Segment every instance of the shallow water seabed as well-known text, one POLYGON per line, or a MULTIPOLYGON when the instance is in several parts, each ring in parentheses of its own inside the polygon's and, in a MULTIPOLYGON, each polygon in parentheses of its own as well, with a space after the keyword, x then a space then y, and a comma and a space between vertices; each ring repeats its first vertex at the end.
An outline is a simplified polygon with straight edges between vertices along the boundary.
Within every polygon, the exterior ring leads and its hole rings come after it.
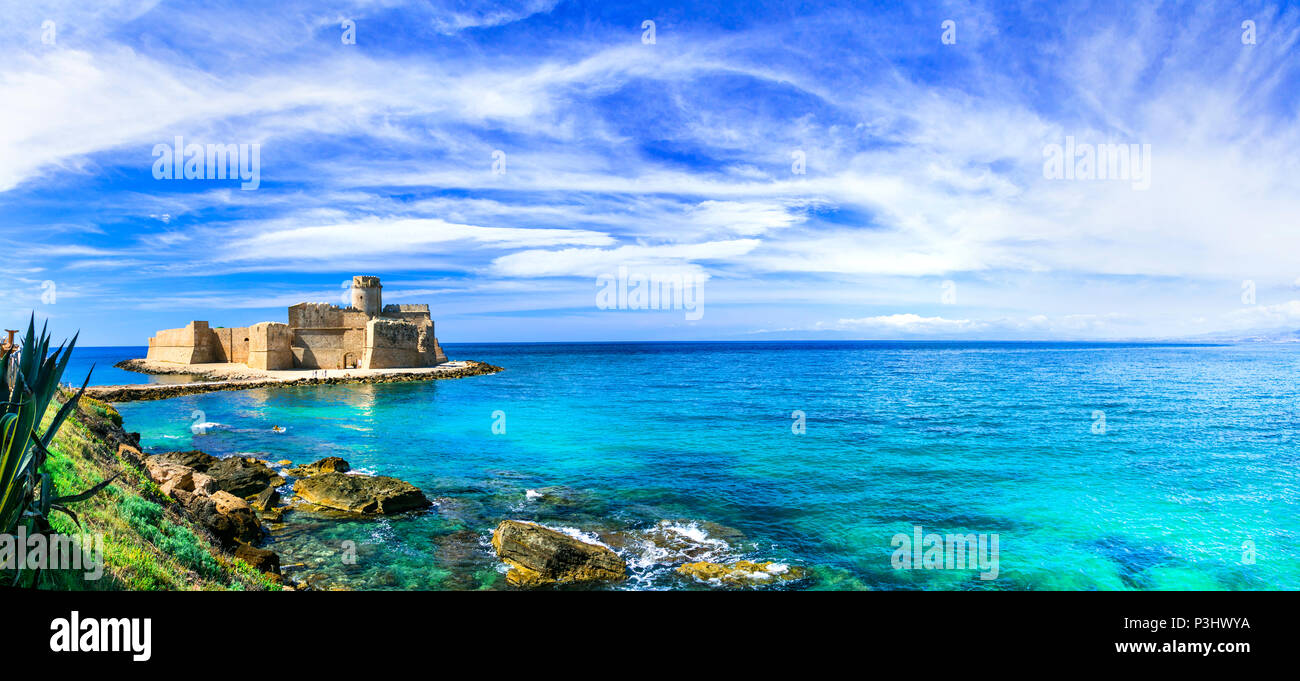
POLYGON ((141 431, 144 447, 157 451, 198 448, 219 456, 241 453, 298 463, 339 455, 359 470, 408 479, 437 503, 425 513, 375 520, 339 520, 292 512, 273 537, 284 563, 326 585, 349 588, 434 589, 505 588, 502 570, 486 541, 500 519, 516 518, 586 533, 614 547, 629 563, 631 579, 613 589, 710 588, 673 571, 689 555, 669 555, 649 537, 668 523, 689 533, 713 523, 699 537, 712 551, 702 560, 769 560, 809 569, 810 578, 771 589, 1300 589, 1297 449, 1300 348, 1290 345, 1181 346, 1065 343, 863 343, 708 343, 448 345, 448 355, 504 365, 502 374, 431 383, 284 388, 218 393, 120 405, 129 430, 141 431), (980 580, 977 567, 961 570, 894 569, 892 538, 921 525, 925 533, 998 535, 998 579, 980 580), (193 433, 194 413, 215 426, 193 433), (795 411, 804 413, 805 432, 795 433, 795 411))

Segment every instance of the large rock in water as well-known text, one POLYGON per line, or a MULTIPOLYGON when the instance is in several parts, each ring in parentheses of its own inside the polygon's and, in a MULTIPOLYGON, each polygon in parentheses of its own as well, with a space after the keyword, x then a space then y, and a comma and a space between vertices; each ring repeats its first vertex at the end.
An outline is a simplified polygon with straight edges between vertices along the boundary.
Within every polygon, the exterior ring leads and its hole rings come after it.
POLYGON ((196 450, 185 452, 169 452, 148 457, 147 466, 151 469, 172 466, 186 467, 205 474, 214 480, 218 489, 243 497, 256 494, 268 487, 274 487, 284 484, 285 480, 264 464, 255 460, 240 457, 218 458, 196 450))
POLYGON ((339 457, 327 457, 313 463, 299 466, 289 469, 286 472, 290 475, 297 477, 307 477, 324 473, 334 472, 343 473, 350 471, 350 466, 347 461, 339 457))
POLYGON ((280 494, 275 488, 269 487, 258 494, 253 504, 254 508, 258 511, 265 512, 271 511, 280 500, 280 494))
POLYGON ((343 473, 324 473, 298 480, 294 485, 294 491, 304 500, 317 505, 355 513, 378 514, 392 514, 430 506, 430 502, 419 489, 404 481, 392 477, 351 475, 343 473))
POLYGON ((500 558, 511 568, 507 575, 507 582, 513 586, 528 587, 547 584, 598 581, 619 581, 626 578, 626 565, 618 555, 606 547, 581 541, 557 531, 521 521, 507 520, 500 523, 493 535, 492 544, 500 558))
POLYGON ((807 574, 804 568, 771 561, 759 562, 741 560, 729 565, 709 562, 686 563, 676 568, 679 573, 713 585, 742 586, 755 586, 802 579, 807 574))

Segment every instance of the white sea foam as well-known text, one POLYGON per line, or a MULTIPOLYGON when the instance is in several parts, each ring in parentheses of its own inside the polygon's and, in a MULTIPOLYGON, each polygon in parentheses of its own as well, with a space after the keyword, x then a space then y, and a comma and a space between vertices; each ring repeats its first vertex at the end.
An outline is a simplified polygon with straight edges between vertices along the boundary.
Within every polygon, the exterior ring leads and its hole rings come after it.
POLYGON ((529 489, 525 493, 525 497, 529 500, 535 500, 540 498, 544 495, 536 490, 529 489))
POLYGON ((655 526, 642 532, 630 542, 625 557, 630 567, 639 570, 651 570, 657 566, 669 566, 696 561, 721 562, 733 553, 733 548, 724 540, 709 536, 708 532, 695 521, 685 523, 663 520, 655 526))
POLYGON ((694 521, 684 525, 680 523, 664 521, 660 523, 659 527, 666 531, 680 535, 696 543, 703 544, 709 544, 721 546, 726 546, 726 542, 719 539, 710 538, 706 530, 702 528, 694 521))
POLYGON ((598 535, 575 528, 564 526, 553 526, 540 523, 535 523, 539 526, 559 532, 579 541, 604 547, 614 551, 614 549, 599 539, 598 535))
POLYGON ((395 534, 392 527, 387 518, 379 518, 371 528, 369 536, 371 543, 383 544, 387 544, 395 540, 395 534))

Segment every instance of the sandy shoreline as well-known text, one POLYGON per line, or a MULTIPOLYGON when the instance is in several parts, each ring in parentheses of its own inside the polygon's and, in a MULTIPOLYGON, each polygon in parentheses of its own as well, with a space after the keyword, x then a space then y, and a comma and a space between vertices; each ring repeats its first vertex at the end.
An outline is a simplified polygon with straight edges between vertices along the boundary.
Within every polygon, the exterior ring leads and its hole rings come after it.
POLYGON ((119 402, 162 399, 183 395, 229 390, 241 390, 266 387, 360 383, 386 383, 451 379, 499 372, 504 368, 477 361, 461 361, 449 362, 433 367, 388 369, 309 370, 301 369, 272 371, 255 369, 236 363, 181 365, 137 359, 120 361, 115 367, 147 374, 174 375, 179 374, 195 376, 206 380, 184 383, 162 384, 135 384, 87 387, 85 395, 108 402, 119 402))

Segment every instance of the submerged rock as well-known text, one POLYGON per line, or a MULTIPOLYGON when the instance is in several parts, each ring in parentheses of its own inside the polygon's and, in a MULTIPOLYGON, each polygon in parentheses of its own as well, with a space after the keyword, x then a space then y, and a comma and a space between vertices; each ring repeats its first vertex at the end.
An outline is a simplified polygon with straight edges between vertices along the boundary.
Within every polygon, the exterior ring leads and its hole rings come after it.
POLYGON ((341 473, 323 473, 296 481, 294 490, 303 500, 317 505, 353 513, 378 514, 392 514, 430 506, 430 502, 419 489, 404 481, 386 476, 364 476, 341 473))
POLYGON ((626 578, 626 566, 622 558, 607 547, 581 541, 554 530, 522 521, 507 520, 500 523, 493 534, 492 545, 501 559, 511 568, 506 577, 509 584, 520 587, 528 587, 548 584, 599 581, 620 581, 626 578))
POLYGON ((662 520, 654 526, 643 531, 621 532, 610 535, 608 543, 616 547, 625 547, 639 556, 638 561, 647 564, 678 564, 686 562, 716 561, 733 552, 738 544, 745 540, 745 535, 737 529, 708 521, 678 520, 662 520))
POLYGON ((486 538, 471 530, 463 529, 452 532, 434 536, 434 555, 437 566, 450 572, 440 583, 438 588, 462 590, 480 589, 482 585, 476 573, 480 571, 488 572, 495 563, 487 549, 486 538))
POLYGON ((560 485, 554 485, 525 490, 525 498, 529 501, 554 506, 563 509, 595 509, 601 506, 599 498, 593 493, 589 491, 576 489, 560 485))
POLYGON ((764 562, 754 562, 746 560, 741 560, 729 565, 707 562, 687 563, 677 568, 678 573, 712 584, 719 584, 733 586, 750 586, 798 580, 806 576, 805 568, 770 561, 764 562))
POLYGON ((477 500, 460 497, 453 497, 441 496, 433 499, 433 503, 442 517, 451 522, 471 526, 479 526, 491 522, 483 503, 477 500))
POLYGON ((313 463, 298 466, 285 471, 290 475, 297 477, 308 477, 324 473, 330 473, 332 472, 343 473, 350 471, 350 466, 347 461, 339 457, 330 456, 313 463))

